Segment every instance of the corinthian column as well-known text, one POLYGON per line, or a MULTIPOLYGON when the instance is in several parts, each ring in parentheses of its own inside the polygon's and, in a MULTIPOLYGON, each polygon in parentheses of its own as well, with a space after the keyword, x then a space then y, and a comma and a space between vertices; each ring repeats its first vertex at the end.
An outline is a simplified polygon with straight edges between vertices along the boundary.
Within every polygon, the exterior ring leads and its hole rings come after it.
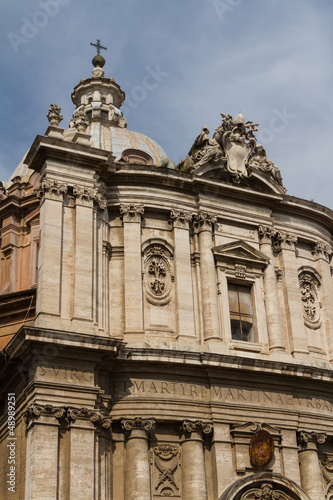
POLYGON ((148 432, 152 430, 155 425, 155 421, 151 419, 134 418, 133 420, 122 420, 121 425, 123 429, 127 434, 126 449, 125 484, 125 500, 151 500, 150 472, 149 453, 148 432))
POLYGON ((188 339, 195 336, 193 297, 193 292, 192 273, 190 247, 189 230, 189 223, 192 219, 192 213, 181 210, 171 210, 170 216, 173 223, 173 230, 175 254, 175 279, 177 303, 178 333, 178 337, 188 339))
POLYGON ((203 434, 210 434, 213 430, 213 425, 209 423, 204 423, 200 421, 190 422, 192 421, 184 421, 181 426, 180 430, 184 435, 184 440, 182 444, 182 474, 183 500, 207 500, 207 491, 205 465, 203 442, 203 434))
POLYGON ((200 266, 201 284, 202 298, 203 318, 204 340, 221 340, 220 335, 218 312, 216 271, 215 267, 214 256, 212 252, 212 228, 217 219, 216 216, 203 212, 199 212, 194 218, 194 224, 199 236, 200 266))
POLYGON ((123 218, 124 242, 124 267, 125 301, 125 334, 134 334, 143 333, 143 305, 142 282, 141 244, 141 218, 144 212, 144 205, 126 204, 120 205, 120 212, 123 218))
POLYGON ((280 316, 277 283, 273 261, 272 240, 275 231, 273 227, 265 226, 260 225, 258 229, 260 241, 260 250, 270 261, 264 272, 264 278, 265 303, 269 342, 269 346, 270 350, 284 350, 283 336, 280 316))
POLYGON ((307 432, 299 432, 299 442, 300 446, 299 453, 299 457, 301 480, 302 487, 309 496, 311 500, 325 500, 325 495, 322 475, 319 462, 318 455, 317 443, 322 444, 325 442, 326 438, 325 434, 320 434, 313 432, 309 433, 307 432))

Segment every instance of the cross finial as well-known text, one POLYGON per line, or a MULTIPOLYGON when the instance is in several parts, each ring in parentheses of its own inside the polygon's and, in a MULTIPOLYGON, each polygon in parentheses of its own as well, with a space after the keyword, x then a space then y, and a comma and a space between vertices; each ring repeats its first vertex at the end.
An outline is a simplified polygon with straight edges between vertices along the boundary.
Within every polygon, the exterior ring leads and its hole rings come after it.
POLYGON ((97 55, 100 55, 100 51, 101 49, 106 50, 107 50, 107 48, 101 45, 101 43, 99 39, 97 39, 97 44, 95 44, 91 42, 90 44, 91 46, 95 46, 97 49, 97 55))

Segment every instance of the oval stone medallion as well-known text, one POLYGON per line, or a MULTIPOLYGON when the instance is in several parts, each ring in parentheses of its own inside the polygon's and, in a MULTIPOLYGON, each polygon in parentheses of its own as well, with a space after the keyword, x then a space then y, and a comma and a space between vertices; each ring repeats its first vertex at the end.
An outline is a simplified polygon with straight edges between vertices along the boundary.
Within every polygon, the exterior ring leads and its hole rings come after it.
POLYGON ((249 448, 250 460, 253 467, 261 469, 265 467, 269 464, 272 459, 274 455, 274 442, 272 437, 270 433, 264 430, 259 430, 253 435, 251 439, 249 448))

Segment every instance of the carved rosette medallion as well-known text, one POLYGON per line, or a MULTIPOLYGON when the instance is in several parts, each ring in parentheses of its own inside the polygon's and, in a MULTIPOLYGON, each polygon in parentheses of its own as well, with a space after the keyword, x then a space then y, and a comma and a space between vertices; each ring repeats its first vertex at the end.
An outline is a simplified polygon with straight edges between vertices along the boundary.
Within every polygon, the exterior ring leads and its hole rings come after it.
POLYGON ((257 469, 261 469, 265 467, 270 463, 274 456, 274 442, 273 438, 269 432, 265 430, 260 429, 253 435, 250 441, 249 450, 251 465, 257 469))
POLYGON ((144 270, 143 277, 145 294, 148 301, 154 305, 163 305, 169 303, 171 299, 171 295, 172 285, 174 278, 172 270, 172 263, 173 257, 169 249, 164 246, 157 244, 153 244, 146 249, 144 253, 143 264, 144 270))
POLYGON ((251 489, 245 493, 241 496, 241 500, 292 500, 290 496, 280 490, 274 488, 273 484, 269 483, 263 483, 259 488, 255 488, 251 489))
POLYGON ((154 447, 151 453, 152 463, 152 476, 153 496, 154 498, 167 497, 179 498, 181 495, 181 454, 179 445, 161 444, 154 447))
POLYGON ((321 324, 320 319, 320 309, 321 305, 319 301, 319 294, 320 282, 314 273, 303 271, 299 276, 299 283, 303 308, 303 312, 305 325, 310 328, 315 329, 319 328, 321 324))

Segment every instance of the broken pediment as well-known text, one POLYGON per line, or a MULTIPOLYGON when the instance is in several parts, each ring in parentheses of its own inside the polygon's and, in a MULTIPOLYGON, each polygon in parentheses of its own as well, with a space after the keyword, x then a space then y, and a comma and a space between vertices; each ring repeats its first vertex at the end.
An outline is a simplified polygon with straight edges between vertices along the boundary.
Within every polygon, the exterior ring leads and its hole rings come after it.
POLYGON ((251 264, 252 266, 264 268, 269 262, 269 259, 261 252, 257 250, 243 240, 239 240, 234 242, 218 246, 213 248, 212 250, 217 261, 231 261, 240 263, 251 264))
POLYGON ((245 122, 243 115, 239 114, 234 119, 229 115, 222 114, 222 124, 216 128, 212 138, 210 138, 208 129, 205 125, 191 147, 188 157, 177 166, 179 170, 203 177, 239 184, 241 183, 253 189, 264 192, 280 194, 284 194, 286 190, 283 185, 280 171, 274 163, 267 158, 265 148, 257 143, 254 133, 259 125, 249 121, 245 122))

